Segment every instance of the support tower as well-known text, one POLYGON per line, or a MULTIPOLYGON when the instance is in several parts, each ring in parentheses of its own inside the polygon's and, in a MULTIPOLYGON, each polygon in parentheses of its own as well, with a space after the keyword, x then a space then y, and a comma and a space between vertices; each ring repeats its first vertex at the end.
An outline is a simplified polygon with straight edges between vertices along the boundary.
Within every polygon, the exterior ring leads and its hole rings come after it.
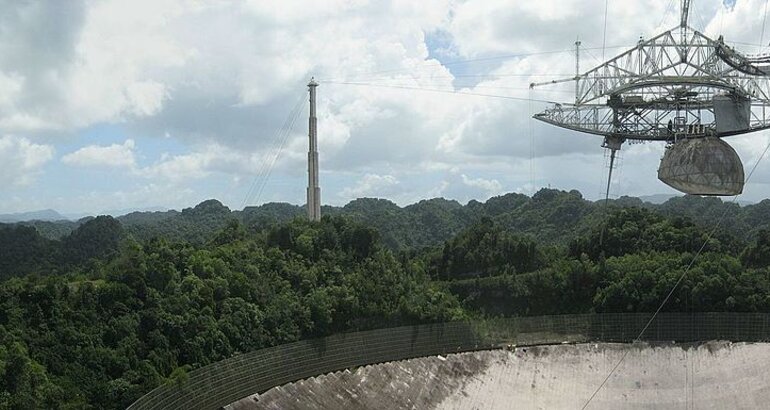
POLYGON ((316 94, 316 88, 319 84, 312 79, 308 84, 310 102, 309 131, 308 173, 307 202, 308 218, 312 221, 320 221, 321 217, 320 200, 319 172, 317 142, 316 94))

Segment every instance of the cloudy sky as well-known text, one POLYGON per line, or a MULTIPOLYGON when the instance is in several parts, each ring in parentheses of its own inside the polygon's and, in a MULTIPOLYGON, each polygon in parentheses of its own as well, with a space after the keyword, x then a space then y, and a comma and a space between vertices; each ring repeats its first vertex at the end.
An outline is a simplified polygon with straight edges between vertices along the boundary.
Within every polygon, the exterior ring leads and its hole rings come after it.
MULTIPOLYGON (((601 196, 607 167, 599 137, 563 131, 528 119, 545 104, 493 97, 487 95, 568 101, 574 98, 571 85, 528 90, 527 83, 572 75, 574 68, 573 44, 578 37, 583 45, 582 65, 587 68, 646 37, 677 25, 679 0, 609 0, 606 37, 604 33, 604 0, 448 0, 194 1, 190 0, 22 1, 0 1, 0 213, 52 208, 65 213, 95 213, 109 210, 186 207, 215 197, 234 209, 270 201, 304 202, 306 179, 307 120, 306 85, 312 75, 318 80, 322 202, 339 205, 359 196, 384 197, 403 205, 436 195, 466 201, 511 192, 531 193, 544 186, 579 190, 592 200, 601 196)), ((762 28, 766 0, 694 0, 691 25, 713 37, 720 33, 748 52, 768 51, 757 46, 770 40, 762 28)), ((655 178, 662 144, 625 146, 612 195, 644 195, 673 192, 655 178)), ((750 170, 770 136, 762 134, 731 139, 750 170)), ((763 162, 741 199, 755 200, 770 196, 770 160, 763 162)))

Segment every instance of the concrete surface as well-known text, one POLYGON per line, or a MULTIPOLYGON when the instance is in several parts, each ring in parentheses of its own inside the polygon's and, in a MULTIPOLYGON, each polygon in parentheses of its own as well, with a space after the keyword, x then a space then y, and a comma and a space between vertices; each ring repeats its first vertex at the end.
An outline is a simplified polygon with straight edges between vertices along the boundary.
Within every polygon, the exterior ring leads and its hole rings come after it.
POLYGON ((274 388, 261 395, 252 396, 228 406, 234 410, 259 409, 439 409, 444 410, 493 409, 580 409, 623 356, 622 362, 587 408, 597 409, 768 409, 770 403, 770 344, 754 344, 711 342, 696 346, 663 345, 589 344, 545 346, 457 354, 446 357, 431 357, 369 366, 320 376, 274 388))

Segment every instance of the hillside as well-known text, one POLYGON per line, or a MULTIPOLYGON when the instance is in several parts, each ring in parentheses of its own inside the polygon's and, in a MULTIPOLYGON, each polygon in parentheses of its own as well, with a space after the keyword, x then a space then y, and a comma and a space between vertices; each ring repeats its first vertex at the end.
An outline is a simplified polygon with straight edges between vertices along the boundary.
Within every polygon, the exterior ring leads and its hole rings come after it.
MULTIPOLYGON (((578 235, 588 232, 589 228, 604 220, 609 208, 642 207, 672 217, 687 217, 700 226, 712 227, 720 220, 719 231, 753 239, 760 230, 770 228, 770 199, 751 205, 743 206, 714 197, 683 196, 671 198, 661 204, 645 202, 638 198, 622 197, 605 203, 585 200, 579 192, 543 189, 531 197, 513 193, 491 198, 485 202, 471 201, 465 205, 441 198, 426 200, 403 207, 385 199, 365 198, 357 199, 342 207, 323 206, 323 215, 342 215, 375 228, 380 234, 384 243, 393 250, 408 250, 437 245, 485 217, 490 218, 512 232, 529 236, 545 244, 565 245, 578 235)), ((163 237, 171 241, 202 243, 215 232, 225 227, 229 221, 237 220, 247 229, 255 232, 305 215, 305 207, 283 203, 270 203, 255 207, 247 207, 241 211, 232 211, 217 200, 207 200, 194 207, 177 211, 135 212, 116 218, 135 239, 145 241, 157 237, 163 237)), ((74 222, 69 221, 51 222, 38 221, 23 223, 36 228, 47 239, 56 239, 66 236, 89 218, 74 222)))
POLYGON ((532 198, 513 194, 465 205, 440 199, 425 201, 403 208, 385 200, 361 199, 341 208, 329 208, 321 222, 311 223, 300 217, 301 207, 275 203, 234 213, 213 199, 179 212, 132 214, 122 221, 105 215, 85 220, 59 239, 45 239, 33 225, 0 225, 0 389, 0 408, 52 408, 121 409, 158 385, 185 379, 188 370, 259 348, 346 331, 477 317, 603 312, 653 312, 678 282, 663 311, 715 311, 770 312, 770 231, 759 229, 767 223, 761 216, 767 202, 739 209, 710 199, 688 198, 668 202, 661 209, 626 197, 606 207, 583 200, 579 193, 543 190, 532 198), (714 231, 708 224, 723 210, 736 211, 732 223, 754 224, 755 236, 735 235, 732 228, 714 231))
POLYGON ((68 219, 57 212, 48 208, 47 210, 8 214, 0 214, 0 223, 11 223, 29 221, 63 221, 68 219))

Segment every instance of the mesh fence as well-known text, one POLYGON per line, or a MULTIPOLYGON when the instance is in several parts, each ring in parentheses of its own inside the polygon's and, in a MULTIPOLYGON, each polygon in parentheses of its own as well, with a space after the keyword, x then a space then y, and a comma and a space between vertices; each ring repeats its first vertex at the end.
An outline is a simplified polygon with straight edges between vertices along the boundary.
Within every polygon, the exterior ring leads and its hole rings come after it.
MULTIPOLYGON (((190 409, 217 409, 254 393, 260 393, 279 385, 325 373, 366 365, 433 355, 497 348, 508 345, 553 344, 567 342, 630 342, 635 340, 653 315, 648 313, 632 314, 592 314, 510 318, 471 322, 455 322, 401 327, 341 334, 319 339, 308 340, 277 346, 239 355, 192 371, 184 382, 159 387, 141 398, 130 406, 130 410, 190 409)), ((770 340, 770 314, 756 313, 660 313, 639 339, 650 342, 693 342, 711 340, 722 340, 756 342, 770 340)))

